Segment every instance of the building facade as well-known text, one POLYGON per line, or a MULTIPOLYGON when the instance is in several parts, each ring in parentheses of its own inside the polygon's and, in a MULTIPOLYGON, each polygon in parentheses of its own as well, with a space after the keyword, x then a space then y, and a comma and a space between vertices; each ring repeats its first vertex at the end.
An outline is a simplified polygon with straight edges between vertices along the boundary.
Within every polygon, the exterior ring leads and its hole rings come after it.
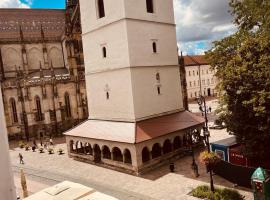
POLYGON ((184 56, 184 62, 186 74, 187 89, 188 99, 192 100, 201 95, 210 97, 211 96, 216 96, 217 94, 216 88, 218 81, 216 77, 215 78, 215 73, 211 68, 211 67, 203 55, 195 56, 191 56, 187 55, 189 56, 184 56))
POLYGON ((192 139, 199 141, 198 134, 203 125, 204 120, 184 110, 182 95, 173 6, 173 0, 136 0, 99 0, 93 1, 81 0, 82 32, 86 73, 88 104, 91 112, 88 120, 75 128, 65 132, 70 157, 80 160, 138 174, 142 173, 167 161, 171 158, 184 155, 192 139), (194 137, 190 137, 192 133, 196 133, 194 137))
POLYGON ((83 57, 80 57, 82 53, 82 48, 78 45, 74 48, 73 43, 79 44, 79 39, 73 38, 77 30, 80 31, 77 26, 72 24, 73 11, 76 7, 70 3, 67 10, 29 9, 0 9, 0 73, 6 121, 9 136, 21 138, 38 137, 56 135, 79 123, 87 117, 86 90, 85 91, 84 68, 83 57), (66 29, 66 22, 69 21, 69 27, 76 27, 76 31, 72 28, 66 29))

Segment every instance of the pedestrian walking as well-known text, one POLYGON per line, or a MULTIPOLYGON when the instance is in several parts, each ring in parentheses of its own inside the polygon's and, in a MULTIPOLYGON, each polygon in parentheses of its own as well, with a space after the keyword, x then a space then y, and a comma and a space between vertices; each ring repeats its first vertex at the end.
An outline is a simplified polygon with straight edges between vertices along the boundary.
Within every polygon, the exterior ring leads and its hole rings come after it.
POLYGON ((37 147, 37 144, 35 138, 33 141, 33 146, 37 147))
POLYGON ((21 153, 19 153, 20 164, 24 164, 23 157, 21 153))
POLYGON ((51 146, 53 146, 53 141, 51 137, 49 141, 51 146))

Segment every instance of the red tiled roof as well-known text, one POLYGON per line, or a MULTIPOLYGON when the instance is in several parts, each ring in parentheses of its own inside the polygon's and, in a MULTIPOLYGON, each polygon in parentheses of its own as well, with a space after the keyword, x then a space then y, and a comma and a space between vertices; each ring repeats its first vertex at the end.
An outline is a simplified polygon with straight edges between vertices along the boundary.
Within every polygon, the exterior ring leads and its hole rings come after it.
POLYGON ((171 133, 189 128, 204 123, 204 119, 201 117, 187 111, 182 111, 184 112, 179 112, 174 114, 163 116, 142 121, 137 123, 136 128, 136 143, 142 142, 151 139, 155 138, 171 133))
POLYGON ((183 111, 177 113, 158 117, 138 122, 123 122, 111 121, 93 120, 89 120, 74 128, 64 133, 65 135, 70 136, 87 138, 103 140, 119 142, 128 143, 135 144, 133 143, 138 143, 152 139, 172 133, 189 128, 200 125, 204 124, 204 119, 201 117, 187 111, 183 111))
POLYGON ((205 56, 203 55, 196 55, 192 56, 186 55, 188 56, 184 56, 184 62, 185 66, 192 66, 205 65, 209 64, 205 58, 205 56))
POLYGON ((65 28, 65 10, 47 9, 0 9, 0 40, 7 39, 20 39, 20 25, 25 39, 32 38, 41 38, 41 24, 44 31, 45 37, 60 37, 64 34, 65 28))

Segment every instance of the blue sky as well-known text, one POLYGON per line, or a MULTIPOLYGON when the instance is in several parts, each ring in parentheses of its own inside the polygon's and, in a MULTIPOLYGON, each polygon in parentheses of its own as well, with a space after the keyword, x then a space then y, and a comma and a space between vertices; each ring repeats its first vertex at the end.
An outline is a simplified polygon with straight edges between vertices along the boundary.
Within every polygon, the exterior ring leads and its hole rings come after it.
POLYGON ((52 8, 63 9, 65 6, 65 0, 31 0, 33 1, 29 0, 21 0, 21 2, 26 4, 30 5, 31 8, 52 8))
MULTIPOLYGON (((208 50, 212 47, 212 42, 218 40, 227 36, 235 32, 236 28, 232 23, 232 17, 228 11, 230 9, 228 4, 228 0, 174 0, 174 10, 176 27, 177 35, 177 40, 179 51, 182 51, 184 55, 189 54, 189 55, 202 54, 208 50)), ((0 0, 0 8, 46 8, 61 9, 65 8, 65 0, 0 0)))

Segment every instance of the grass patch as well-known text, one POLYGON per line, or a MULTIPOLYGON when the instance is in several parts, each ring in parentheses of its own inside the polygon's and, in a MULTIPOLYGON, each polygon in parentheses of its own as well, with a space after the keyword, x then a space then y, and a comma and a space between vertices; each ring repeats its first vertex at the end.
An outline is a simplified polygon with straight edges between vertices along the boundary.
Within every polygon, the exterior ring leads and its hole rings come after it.
POLYGON ((244 200, 244 198, 238 191, 230 189, 224 188, 225 189, 216 188, 214 193, 210 190, 209 186, 203 185, 204 186, 200 186, 192 190, 191 195, 198 198, 212 200, 244 200))

